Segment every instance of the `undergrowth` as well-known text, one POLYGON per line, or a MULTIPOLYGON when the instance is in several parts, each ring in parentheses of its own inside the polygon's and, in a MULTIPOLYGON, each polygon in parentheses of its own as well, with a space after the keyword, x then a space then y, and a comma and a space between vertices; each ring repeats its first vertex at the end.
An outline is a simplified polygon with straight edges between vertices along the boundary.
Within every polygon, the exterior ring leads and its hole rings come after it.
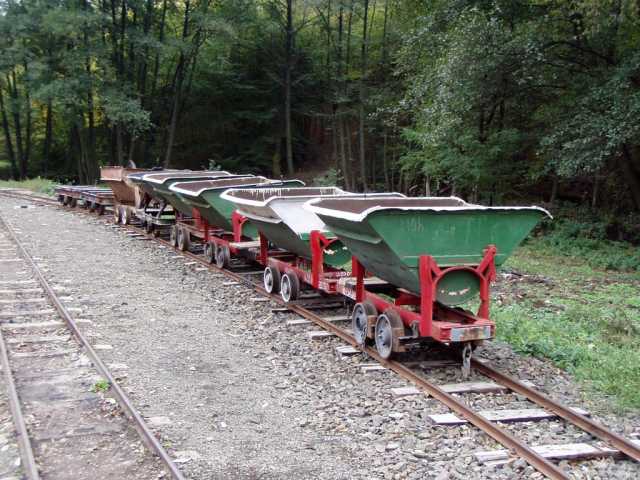
MULTIPOLYGON (((566 251, 548 251, 549 239, 534 239, 521 249, 508 261, 507 266, 520 272, 545 277, 546 283, 519 281, 514 288, 519 292, 506 292, 505 304, 496 306, 493 311, 499 337, 511 344, 515 350, 523 354, 550 359, 558 366, 572 374, 589 388, 612 398, 614 404, 623 409, 640 408, 640 298, 640 275, 636 272, 609 272, 592 267, 592 259, 574 256, 566 251)), ((602 250, 603 258, 614 253, 610 245, 602 250)))
POLYGON ((43 194, 52 195, 56 184, 52 180, 39 177, 20 181, 6 180, 0 180, 0 188, 17 188, 24 189, 43 194))
POLYGON ((539 230, 541 242, 539 247, 546 248, 550 253, 579 259, 592 267, 617 271, 640 271, 640 215, 636 213, 619 214, 582 207, 574 206, 561 206, 554 210, 555 219, 551 220, 545 220, 539 230))

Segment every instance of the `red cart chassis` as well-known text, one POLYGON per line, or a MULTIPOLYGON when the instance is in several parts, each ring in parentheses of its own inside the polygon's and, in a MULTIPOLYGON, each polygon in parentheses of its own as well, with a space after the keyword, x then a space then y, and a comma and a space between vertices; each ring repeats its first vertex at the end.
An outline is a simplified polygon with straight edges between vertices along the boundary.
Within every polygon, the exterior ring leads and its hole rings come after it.
POLYGON ((323 261, 323 250, 329 246, 333 240, 326 237, 320 232, 314 230, 311 234, 312 260, 285 253, 271 254, 268 249, 268 240, 260 235, 260 259, 264 259, 263 265, 276 269, 281 275, 292 275, 314 288, 328 294, 341 294, 360 304, 367 302, 370 306, 368 332, 368 337, 373 339, 377 312, 392 312, 400 318, 403 327, 410 332, 409 337, 403 334, 403 338, 429 338, 445 344, 473 342, 493 338, 495 331, 495 323, 489 319, 490 285, 496 275, 494 259, 496 254, 496 246, 488 246, 479 265, 440 268, 431 255, 421 255, 419 261, 420 295, 416 295, 367 276, 364 268, 356 258, 352 258, 352 273, 326 266, 323 261), (438 281, 453 270, 468 270, 478 277, 480 284, 480 303, 477 314, 446 306, 436 301, 438 281), (382 286, 384 297, 372 291, 382 286), (366 287, 372 285, 371 290, 366 287))

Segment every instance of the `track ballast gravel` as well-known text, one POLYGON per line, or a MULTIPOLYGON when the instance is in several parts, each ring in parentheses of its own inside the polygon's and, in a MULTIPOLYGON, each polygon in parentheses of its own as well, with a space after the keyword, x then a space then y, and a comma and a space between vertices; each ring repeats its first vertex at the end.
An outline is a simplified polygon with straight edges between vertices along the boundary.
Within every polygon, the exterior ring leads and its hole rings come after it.
MULTIPOLYGON (((472 453, 500 447, 472 426, 435 427, 426 416, 448 410, 426 395, 395 399, 389 389, 409 385, 389 371, 362 373, 358 365, 369 361, 360 355, 338 360, 332 348, 340 344, 337 339, 309 340, 304 333, 317 327, 286 327, 285 320, 295 316, 271 312, 272 304, 254 301, 255 293, 241 286, 223 285, 229 279, 198 268, 172 251, 153 242, 128 237, 123 231, 106 226, 104 220, 45 206, 29 209, 16 209, 23 202, 0 198, 0 213, 21 231, 20 235, 45 270, 48 279, 69 292, 68 307, 77 308, 76 317, 92 321, 83 327, 146 418, 190 479, 380 478, 385 479, 435 479, 543 478, 520 459, 498 468, 478 464, 472 453)), ((516 356, 508 346, 496 342, 484 347, 481 353, 518 378, 531 380, 543 391, 568 404, 590 409, 599 420, 632 438, 640 434, 640 423, 636 414, 622 418, 608 413, 607 403, 596 400, 586 405, 578 387, 563 373, 546 362, 516 356)), ((511 425, 505 427, 532 444, 589 442, 589 435, 555 420, 511 425)), ((635 462, 607 460, 560 463, 578 479, 630 479, 640 477, 640 468, 635 462)), ((482 395, 465 395, 465 399, 481 409, 532 407, 516 395, 482 395)), ((438 383, 460 382, 459 373, 449 368, 427 372, 438 383)))

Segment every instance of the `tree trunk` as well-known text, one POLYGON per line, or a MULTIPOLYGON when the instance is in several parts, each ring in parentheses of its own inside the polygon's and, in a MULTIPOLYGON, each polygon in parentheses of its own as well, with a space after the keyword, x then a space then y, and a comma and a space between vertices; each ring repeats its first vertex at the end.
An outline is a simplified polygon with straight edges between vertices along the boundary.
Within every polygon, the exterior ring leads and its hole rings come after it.
POLYGON ((640 177, 634 167, 634 159, 630 147, 626 144, 622 145, 623 158, 621 159, 621 163, 624 173, 625 180, 626 180, 630 189, 631 198, 635 206, 636 210, 640 210, 640 177))
MULTIPOLYGON (((87 103, 88 129, 88 145, 85 154, 87 172, 89 183, 93 183, 97 177, 98 163, 96 153, 96 141, 94 111, 93 86, 91 80, 92 73, 91 68, 92 60, 89 51, 89 35, 88 28, 85 26, 83 33, 83 42, 87 55, 85 61, 85 71, 89 80, 86 93, 87 103)), ((88 0, 83 0, 83 10, 88 11, 88 0)))
MULTIPOLYGON (((186 60, 185 56, 182 50, 181 51, 176 69, 174 79, 174 96, 168 135, 167 146, 164 162, 164 167, 168 168, 171 162, 172 149, 175 138, 175 133, 180 104, 180 98, 184 77, 184 72, 186 60)), ((182 36, 183 42, 188 36, 190 9, 190 0, 185 1, 185 11, 182 36)))
POLYGON ((82 132, 81 127, 81 121, 77 121, 73 123, 72 131, 72 135, 71 142, 76 146, 77 154, 77 165, 78 177, 80 184, 87 184, 89 181, 86 169, 86 154, 82 132), (73 142, 73 136, 75 136, 76 142, 73 142))
POLYGON ((26 134, 24 153, 24 158, 21 164, 21 173, 24 179, 27 175, 27 171, 30 160, 32 137, 32 112, 30 95, 29 86, 27 78, 28 72, 28 65, 25 61, 24 65, 25 73, 24 71, 25 79, 24 85, 26 116, 26 127, 25 136, 26 134))
POLYGON ((5 138, 5 146, 10 163, 11 176, 14 180, 18 178, 18 174, 17 170, 16 159, 7 116, 2 89, 2 85, 0 85, 0 111, 2 118, 2 125, 5 138))
POLYGON ((389 166, 387 163, 387 144, 388 142, 387 127, 384 127, 382 135, 382 141, 383 139, 382 148, 382 168, 384 171, 384 190, 390 190, 389 175, 389 166))
POLYGON ((18 98, 18 94, 15 71, 12 72, 13 83, 12 87, 11 78, 7 75, 7 80, 11 97, 13 101, 12 116, 13 116, 14 124, 18 166, 19 176, 20 179, 24 179, 26 175, 26 166, 24 163, 24 156, 22 135, 21 118, 18 98))
POLYGON ((136 139, 137 138, 132 135, 130 139, 129 149, 128 150, 128 154, 127 167, 134 168, 135 168, 134 154, 135 152, 136 139))
POLYGON ((175 133, 177 121, 177 115, 180 102, 179 95, 179 88, 181 88, 178 84, 176 87, 177 89, 174 95, 174 100, 172 108, 172 112, 170 121, 168 134, 167 147, 164 162, 164 168, 168 168, 170 165, 173 145, 175 137, 175 133))
POLYGON ((384 9, 383 22, 382 45, 382 64, 384 68, 387 64, 388 58, 387 37, 388 27, 388 0, 385 0, 384 9))
POLYGON ((91 89, 87 93, 88 127, 88 144, 86 153, 88 162, 87 166, 89 179, 91 183, 97 178, 98 168, 98 163, 96 151, 96 138, 95 127, 94 108, 93 95, 91 89))
POLYGON ((275 178, 281 178, 282 174, 281 165, 280 142, 278 140, 276 143, 276 148, 274 149, 274 153, 272 157, 272 173, 275 178))
POLYGON ((596 208, 598 199, 598 193, 599 189, 600 179, 598 174, 595 174, 593 180, 593 185, 591 203, 591 208, 594 209, 596 208))
POLYGON ((345 188, 350 189, 349 175, 347 161, 347 156, 345 150, 345 146, 344 123, 343 118, 338 117, 337 121, 338 125, 339 135, 339 142, 342 170, 343 183, 345 188))
POLYGON ((116 145, 117 165, 124 166, 124 148, 123 141, 122 128, 118 122, 115 126, 116 145))
POLYGON ((332 163, 336 171, 339 172, 340 168, 340 162, 338 148, 337 122, 335 109, 332 109, 331 119, 332 143, 332 163))
MULTIPOLYGON (((159 66, 160 60, 159 53, 159 49, 156 51, 154 63, 153 74, 151 81, 151 91, 149 99, 148 109, 153 112, 153 100, 155 97, 157 86, 157 82, 159 74, 159 66)), ((151 150, 155 142, 155 137, 156 133, 154 129, 152 129, 147 133, 144 147, 143 156, 145 163, 149 163, 151 150)), ((164 44, 164 40, 167 6, 167 0, 163 0, 162 12, 161 17, 158 39, 160 45, 164 44)))
POLYGON ((52 101, 50 97, 47 102, 46 110, 45 131, 45 136, 43 146, 43 173, 45 177, 48 175, 49 160, 52 140, 52 101))
POLYGON ((352 24, 353 16, 354 0, 351 0, 348 17, 347 24, 347 31, 346 50, 345 69, 345 73, 348 73, 350 63, 351 53, 351 42, 352 24))
POLYGON ((353 150, 352 143, 352 133, 350 123, 346 117, 345 119, 344 127, 346 130, 345 134, 347 142, 347 167, 349 175, 350 181, 350 185, 349 189, 352 191, 356 191, 356 175, 352 171, 352 167, 353 159, 352 154, 353 150))
POLYGON ((367 46, 368 16, 369 0, 364 0, 363 33, 361 48, 361 71, 359 109, 359 142, 360 172, 363 191, 367 193, 367 179, 365 151, 365 139, 364 135, 365 129, 365 116, 364 105, 366 93, 365 92, 365 79, 367 71, 367 46))
MULTIPOLYGON (((148 68, 149 46, 145 42, 138 78, 138 89, 142 105, 148 106, 146 100, 146 94, 147 72, 148 68)), ((143 34, 146 41, 150 31, 154 13, 155 4, 155 0, 147 0, 145 14, 143 22, 143 34)))
POLYGON ((285 76, 285 130, 286 152, 287 173, 292 176, 294 171, 293 158, 293 153, 291 119, 291 75, 294 33, 293 28, 293 23, 292 0, 287 0, 287 8, 286 15, 287 19, 286 30, 286 43, 285 76))

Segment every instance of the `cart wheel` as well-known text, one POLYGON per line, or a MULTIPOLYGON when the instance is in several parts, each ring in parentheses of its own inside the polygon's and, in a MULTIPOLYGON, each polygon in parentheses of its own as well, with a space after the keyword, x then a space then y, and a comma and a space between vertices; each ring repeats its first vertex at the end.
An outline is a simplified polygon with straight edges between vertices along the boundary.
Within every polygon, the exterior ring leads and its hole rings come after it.
POLYGON ((153 237, 157 238, 160 237, 161 233, 161 230, 154 225, 153 228, 152 233, 153 237))
POLYGON ((66 196, 63 196, 63 200, 62 203, 64 206, 68 206, 70 202, 70 197, 66 196))
POLYGON ((382 358, 389 359, 393 352, 399 350, 400 343, 399 339, 404 333, 404 327, 399 314, 394 309, 389 308, 382 314, 378 316, 375 329, 375 342, 377 351, 382 358))
POLYGON ((113 209, 114 224, 119 224, 120 222, 120 210, 118 206, 115 206, 113 209))
POLYGON ((171 246, 176 247, 178 246, 178 226, 174 224, 174 225, 171 226, 170 231, 170 242, 171 246))
POLYGON ((129 211, 124 207, 120 207, 120 219, 122 224, 127 226, 130 222, 129 211))
POLYGON ((289 302, 297 299, 299 295, 300 288, 299 279, 295 274, 291 273, 287 273, 282 276, 281 281, 280 291, 282 299, 286 302, 289 302))
POLYGON ((179 250, 183 251, 187 251, 189 249, 190 243, 190 234, 187 230, 178 227, 177 237, 178 245, 179 250))
POLYGON ((144 229, 147 234, 150 234, 155 231, 154 227, 155 227, 153 223, 145 221, 143 221, 143 223, 144 229))
POLYGON ((65 197, 62 195, 58 195, 57 197, 57 201, 62 204, 65 204, 65 197))
POLYGON ((228 268, 230 264, 230 252, 228 246, 224 245, 217 245, 215 251, 215 256, 216 266, 219 268, 228 268))
POLYGON ((90 202, 88 205, 89 210, 91 213, 95 212, 97 204, 93 202, 90 202))
POLYGON ((212 264, 216 261, 215 254, 215 246, 213 243, 209 242, 204 245, 204 254, 205 258, 208 263, 212 264))
POLYGON ((101 216, 104 215, 105 211, 105 206, 100 204, 97 204, 95 208, 97 215, 101 216))
POLYGON ((371 301, 365 301, 355 305, 352 315, 352 327, 355 339, 359 345, 365 345, 370 332, 369 325, 374 325, 378 314, 377 310, 371 301))
POLYGON ((71 208, 75 208, 77 205, 77 199, 73 198, 70 198, 69 203, 69 205, 71 208))
POLYGON ((280 291, 281 277, 279 270, 273 267, 269 266, 265 268, 263 275, 263 281, 265 290, 269 293, 277 293, 280 291))

